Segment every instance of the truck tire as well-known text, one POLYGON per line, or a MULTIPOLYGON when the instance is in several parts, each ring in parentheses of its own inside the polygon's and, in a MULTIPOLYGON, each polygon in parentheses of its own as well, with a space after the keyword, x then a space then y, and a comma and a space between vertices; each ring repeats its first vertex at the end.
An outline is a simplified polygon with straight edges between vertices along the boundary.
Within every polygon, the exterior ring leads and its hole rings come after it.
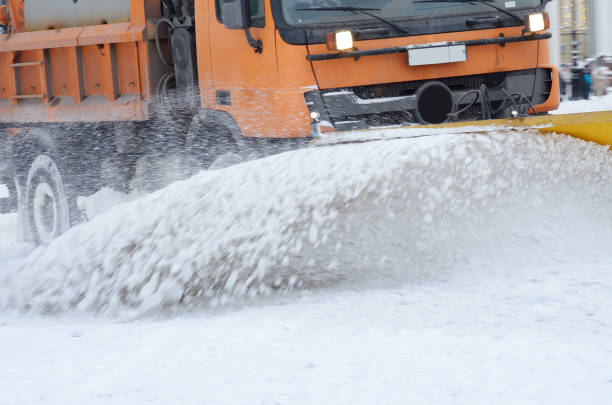
POLYGON ((47 245, 55 238, 69 229, 70 225, 70 207, 62 176, 55 161, 49 155, 42 153, 35 157, 28 171, 25 189, 25 213, 28 229, 34 242, 38 245, 47 245))

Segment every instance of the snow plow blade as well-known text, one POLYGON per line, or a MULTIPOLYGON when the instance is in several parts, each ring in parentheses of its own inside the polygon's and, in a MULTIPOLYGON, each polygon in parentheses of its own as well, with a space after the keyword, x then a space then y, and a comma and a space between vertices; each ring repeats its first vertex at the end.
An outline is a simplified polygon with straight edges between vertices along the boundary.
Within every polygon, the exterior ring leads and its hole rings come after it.
MULTIPOLYGON (((539 131, 545 133, 557 133, 569 135, 574 137, 604 145, 612 145, 612 111, 605 111, 601 112, 594 112, 580 113, 557 115, 533 116, 521 118, 480 121, 440 124, 435 126, 444 128, 453 127, 459 128, 464 127, 490 127, 504 127, 537 129, 539 131)), ((434 127, 432 126, 422 126, 425 127, 434 127)))
POLYGON ((534 129, 544 133, 556 133, 563 134, 604 145, 612 145, 612 111, 604 111, 602 112, 594 112, 554 115, 533 116, 517 118, 459 122, 428 125, 416 125, 404 127, 375 130, 354 131, 344 134, 332 133, 323 135, 318 139, 313 144, 322 146, 332 144, 412 137, 433 136, 442 134, 465 133, 478 133, 496 131, 502 129, 534 129))

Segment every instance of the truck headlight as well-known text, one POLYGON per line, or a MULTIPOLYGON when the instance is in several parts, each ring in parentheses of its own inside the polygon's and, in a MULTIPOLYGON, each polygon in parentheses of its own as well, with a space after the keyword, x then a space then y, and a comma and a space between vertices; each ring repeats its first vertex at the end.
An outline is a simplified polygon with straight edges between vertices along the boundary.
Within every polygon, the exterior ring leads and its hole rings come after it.
POLYGON ((341 31, 327 34, 326 41, 327 45, 327 49, 331 51, 343 51, 350 50, 354 48, 354 42, 353 35, 351 31, 341 31))
POLYGON ((527 16, 525 24, 525 32, 530 33, 534 33, 546 30, 550 28, 550 21, 548 13, 535 13, 527 16))

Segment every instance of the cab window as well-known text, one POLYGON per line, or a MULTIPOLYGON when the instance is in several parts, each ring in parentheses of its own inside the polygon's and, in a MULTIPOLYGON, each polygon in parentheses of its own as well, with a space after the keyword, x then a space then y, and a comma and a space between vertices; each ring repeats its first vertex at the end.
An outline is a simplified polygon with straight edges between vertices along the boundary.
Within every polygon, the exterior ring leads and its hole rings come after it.
MULTIPOLYGON (((265 27, 265 10, 264 6, 265 0, 250 0, 250 6, 252 27, 259 28, 265 27)), ((223 22, 222 9, 222 4, 233 2, 239 0, 216 0, 216 12, 218 21, 221 23, 223 22)))

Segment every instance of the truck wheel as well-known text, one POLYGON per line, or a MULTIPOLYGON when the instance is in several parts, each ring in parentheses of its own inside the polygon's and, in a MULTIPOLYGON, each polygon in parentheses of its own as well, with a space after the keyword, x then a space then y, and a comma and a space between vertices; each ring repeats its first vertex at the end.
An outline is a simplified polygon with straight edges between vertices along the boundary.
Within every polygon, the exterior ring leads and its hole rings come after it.
POLYGON ((45 154, 39 154, 32 163, 28 171, 25 194, 25 214, 28 228, 35 243, 47 245, 56 237, 70 228, 70 215, 69 204, 62 177, 56 164, 51 157, 45 154))

